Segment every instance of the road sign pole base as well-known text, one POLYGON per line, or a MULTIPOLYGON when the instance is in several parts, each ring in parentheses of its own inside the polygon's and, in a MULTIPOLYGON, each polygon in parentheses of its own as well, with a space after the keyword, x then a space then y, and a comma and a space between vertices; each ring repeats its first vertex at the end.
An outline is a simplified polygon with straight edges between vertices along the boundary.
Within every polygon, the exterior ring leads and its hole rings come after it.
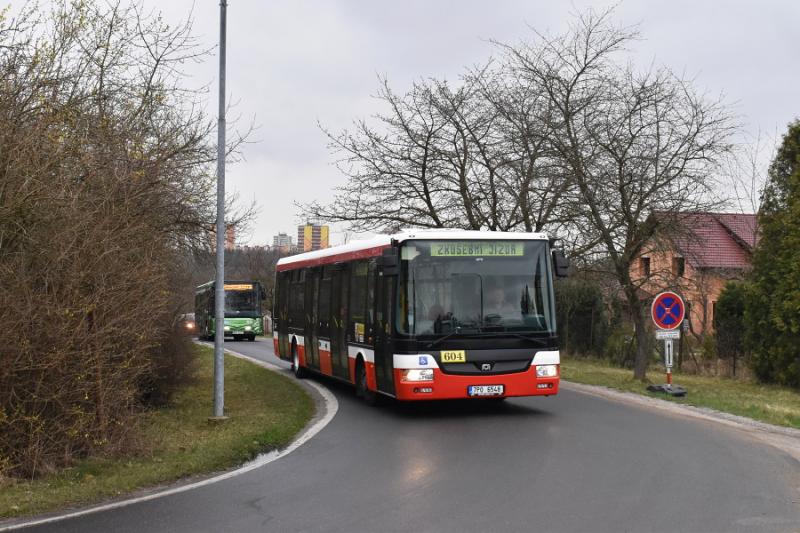
POLYGON ((210 424, 219 424, 224 422, 228 420, 230 418, 227 416, 212 416, 207 419, 210 424))
POLYGON ((685 397, 688 392, 685 388, 678 385, 667 383, 669 384, 659 384, 649 385, 647 388, 648 391, 653 392, 663 393, 675 397, 685 397))

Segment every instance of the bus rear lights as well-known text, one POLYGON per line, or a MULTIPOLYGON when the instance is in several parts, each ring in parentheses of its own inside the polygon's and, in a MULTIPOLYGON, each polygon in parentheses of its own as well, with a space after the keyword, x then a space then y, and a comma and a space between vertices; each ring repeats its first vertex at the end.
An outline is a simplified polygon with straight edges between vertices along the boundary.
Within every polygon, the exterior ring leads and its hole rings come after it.
POLYGON ((433 369, 403 369, 401 375, 402 381, 412 382, 427 381, 433 381, 434 378, 433 369))
POLYGON ((413 390, 414 393, 431 393, 433 392, 433 388, 429 387, 425 387, 419 388, 415 387, 413 390))
POLYGON ((537 377, 542 378, 546 378, 557 377, 558 373, 558 365, 538 365, 536 368, 537 377))
POLYGON ((536 385, 538 389, 551 389, 554 387, 553 383, 540 383, 536 385))

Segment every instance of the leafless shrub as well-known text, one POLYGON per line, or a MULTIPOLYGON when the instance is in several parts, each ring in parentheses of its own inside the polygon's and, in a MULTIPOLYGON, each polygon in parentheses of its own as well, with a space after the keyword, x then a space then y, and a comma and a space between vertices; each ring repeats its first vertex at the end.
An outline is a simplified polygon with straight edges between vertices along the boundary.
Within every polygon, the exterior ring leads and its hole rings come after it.
POLYGON ((140 5, 112 5, 62 1, 44 16, 29 8, 16 19, 0 21, 0 323, 0 473, 34 476, 89 453, 119 449, 128 441, 134 416, 144 400, 164 402, 175 384, 186 377, 185 345, 174 338, 175 286, 181 282, 179 254, 189 248, 206 246, 208 229, 214 225, 213 172, 215 146, 209 141, 213 126, 197 105, 197 95, 181 88, 180 64, 202 56, 191 36, 189 23, 172 28, 153 15, 142 15, 140 5))

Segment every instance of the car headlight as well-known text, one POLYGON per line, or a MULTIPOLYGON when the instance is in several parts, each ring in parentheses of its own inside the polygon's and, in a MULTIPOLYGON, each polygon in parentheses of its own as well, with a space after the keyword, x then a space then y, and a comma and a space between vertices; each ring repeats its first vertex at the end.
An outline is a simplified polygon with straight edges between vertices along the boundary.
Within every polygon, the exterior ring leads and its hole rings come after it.
POLYGON ((536 368, 537 377, 543 378, 556 377, 558 376, 558 365, 538 365, 536 368))
POLYGON ((406 369, 402 371, 401 376, 403 381, 415 382, 422 381, 433 381, 434 377, 433 369, 406 369))
POLYGON ((230 331, 231 327, 230 329, 230 326, 224 326, 224 331, 230 331))
POLYGON ((244 326, 244 331, 251 331, 252 329, 252 327, 250 326, 244 326))

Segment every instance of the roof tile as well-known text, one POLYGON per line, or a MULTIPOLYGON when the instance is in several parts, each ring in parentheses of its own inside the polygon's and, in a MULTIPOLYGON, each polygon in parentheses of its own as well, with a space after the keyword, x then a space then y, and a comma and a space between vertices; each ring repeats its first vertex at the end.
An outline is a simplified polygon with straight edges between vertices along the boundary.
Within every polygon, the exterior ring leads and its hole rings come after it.
POLYGON ((751 252, 758 240, 756 215, 723 213, 682 213, 680 218, 686 232, 675 239, 676 244, 690 263, 699 268, 725 268, 748 269, 751 264, 751 252))

